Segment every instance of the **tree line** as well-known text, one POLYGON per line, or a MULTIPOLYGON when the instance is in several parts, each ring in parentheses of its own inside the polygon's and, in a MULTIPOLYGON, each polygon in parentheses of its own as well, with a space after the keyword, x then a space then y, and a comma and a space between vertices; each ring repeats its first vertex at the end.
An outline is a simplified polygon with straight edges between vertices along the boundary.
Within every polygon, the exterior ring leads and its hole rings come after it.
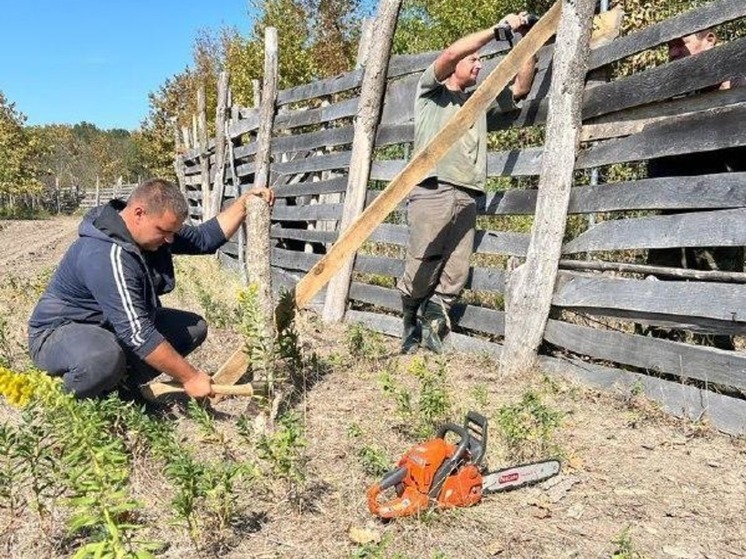
MULTIPOLYGON (((197 90, 205 86, 208 115, 216 112, 218 74, 225 69, 230 73, 233 102, 244 107, 254 105, 253 81, 262 77, 264 53, 264 32, 267 27, 278 28, 280 87, 285 88, 340 74, 354 68, 363 18, 373 15, 375 5, 369 0, 252 0, 253 25, 247 35, 243 35, 234 27, 200 31, 193 44, 192 61, 183 71, 166 78, 157 91, 149 93, 149 111, 138 130, 102 130, 87 122, 71 125, 25 126, 26 117, 15 108, 15 104, 0 91, 0 192, 0 215, 23 214, 45 193, 55 189, 77 187, 90 190, 98 181, 109 186, 119 179, 129 182, 151 176, 174 178, 175 143, 172 125, 191 127, 193 114, 197 113, 197 90)), ((441 49, 457 38, 469 32, 492 26, 506 13, 525 10, 542 15, 555 0, 472 0, 466 3, 447 0, 404 0, 394 40, 394 53, 402 54, 441 49)), ((619 0, 626 14, 623 32, 629 32, 703 3, 697 0, 619 0)), ((630 72, 662 60, 663 50, 629 60, 615 68, 615 72, 630 72)), ((213 123, 208 118, 208 133, 214 136, 213 123)))

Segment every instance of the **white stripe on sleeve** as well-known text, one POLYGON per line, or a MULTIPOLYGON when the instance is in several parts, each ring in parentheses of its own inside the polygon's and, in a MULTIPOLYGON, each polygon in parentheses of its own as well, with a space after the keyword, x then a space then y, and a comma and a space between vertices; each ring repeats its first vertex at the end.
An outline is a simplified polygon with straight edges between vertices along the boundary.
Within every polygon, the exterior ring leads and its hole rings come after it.
POLYGON ((121 254, 122 248, 116 244, 112 244, 112 248, 110 252, 110 258, 114 275, 116 286, 131 329, 131 342, 137 347, 141 346, 144 342, 141 336, 142 330, 142 326, 135 312, 129 292, 126 283, 121 260, 121 254))

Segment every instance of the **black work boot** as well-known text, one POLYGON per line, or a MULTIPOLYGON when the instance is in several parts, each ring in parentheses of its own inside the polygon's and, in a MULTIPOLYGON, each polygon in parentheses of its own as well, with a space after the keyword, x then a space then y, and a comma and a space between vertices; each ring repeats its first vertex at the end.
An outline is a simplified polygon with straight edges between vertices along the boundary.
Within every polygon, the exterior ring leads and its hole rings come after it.
POLYGON ((441 354, 444 349, 442 338, 446 335, 448 327, 448 315, 444 305, 437 301, 431 299, 426 302, 423 309, 422 322, 422 345, 437 354, 441 354))
POLYGON ((421 340, 421 329, 417 319, 417 312, 420 304, 421 303, 402 293, 403 330, 402 335, 401 354, 407 354, 414 353, 417 349, 421 340))

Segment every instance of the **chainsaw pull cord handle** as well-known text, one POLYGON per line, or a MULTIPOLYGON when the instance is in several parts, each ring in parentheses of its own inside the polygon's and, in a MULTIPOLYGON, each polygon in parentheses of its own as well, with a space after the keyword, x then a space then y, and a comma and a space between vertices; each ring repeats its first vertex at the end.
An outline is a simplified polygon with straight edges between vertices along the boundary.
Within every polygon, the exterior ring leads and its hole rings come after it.
POLYGON ((437 470, 433 477, 433 481, 428 496, 436 499, 447 476, 458 467, 468 449, 469 445, 470 436, 468 432, 464 427, 451 423, 445 423, 437 431, 436 438, 444 438, 448 432, 452 432, 460 437, 457 447, 452 457, 444 461, 442 465, 437 470))
POLYGON ((380 482, 370 487, 367 493, 368 508, 373 515, 379 516, 381 506, 386 505, 390 505, 393 501, 386 503, 378 503, 378 496, 387 489, 402 483, 407 473, 406 467, 400 467, 385 474, 380 482))

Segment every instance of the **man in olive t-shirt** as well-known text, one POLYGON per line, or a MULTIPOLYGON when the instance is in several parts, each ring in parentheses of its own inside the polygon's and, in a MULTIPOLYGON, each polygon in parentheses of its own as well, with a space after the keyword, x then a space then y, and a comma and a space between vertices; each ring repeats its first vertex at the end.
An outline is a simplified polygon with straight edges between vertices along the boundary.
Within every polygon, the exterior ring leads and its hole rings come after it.
MULTIPOLYGON (((443 352, 442 337, 448 328, 450 309, 466 284, 476 222, 476 198, 483 193, 486 180, 487 114, 482 114, 468 131, 459 139, 419 185, 414 188, 408 200, 408 218, 410 234, 404 273, 397 285, 402 295, 403 318, 402 353, 415 352, 420 342, 435 353, 443 352), (420 334, 417 322, 417 310, 422 308, 422 329, 420 334)), ((489 28, 463 37, 442 51, 433 64, 424 71, 418 83, 415 104, 415 123, 414 148, 416 152, 428 143, 468 99, 482 67, 478 51, 496 37, 498 29, 508 27, 519 34, 528 28, 528 14, 523 13, 506 15, 495 29, 489 28)), ((533 57, 519 71, 513 84, 498 97, 497 102, 503 108, 514 108, 513 100, 521 99, 527 95, 532 85, 536 61, 533 57)))

